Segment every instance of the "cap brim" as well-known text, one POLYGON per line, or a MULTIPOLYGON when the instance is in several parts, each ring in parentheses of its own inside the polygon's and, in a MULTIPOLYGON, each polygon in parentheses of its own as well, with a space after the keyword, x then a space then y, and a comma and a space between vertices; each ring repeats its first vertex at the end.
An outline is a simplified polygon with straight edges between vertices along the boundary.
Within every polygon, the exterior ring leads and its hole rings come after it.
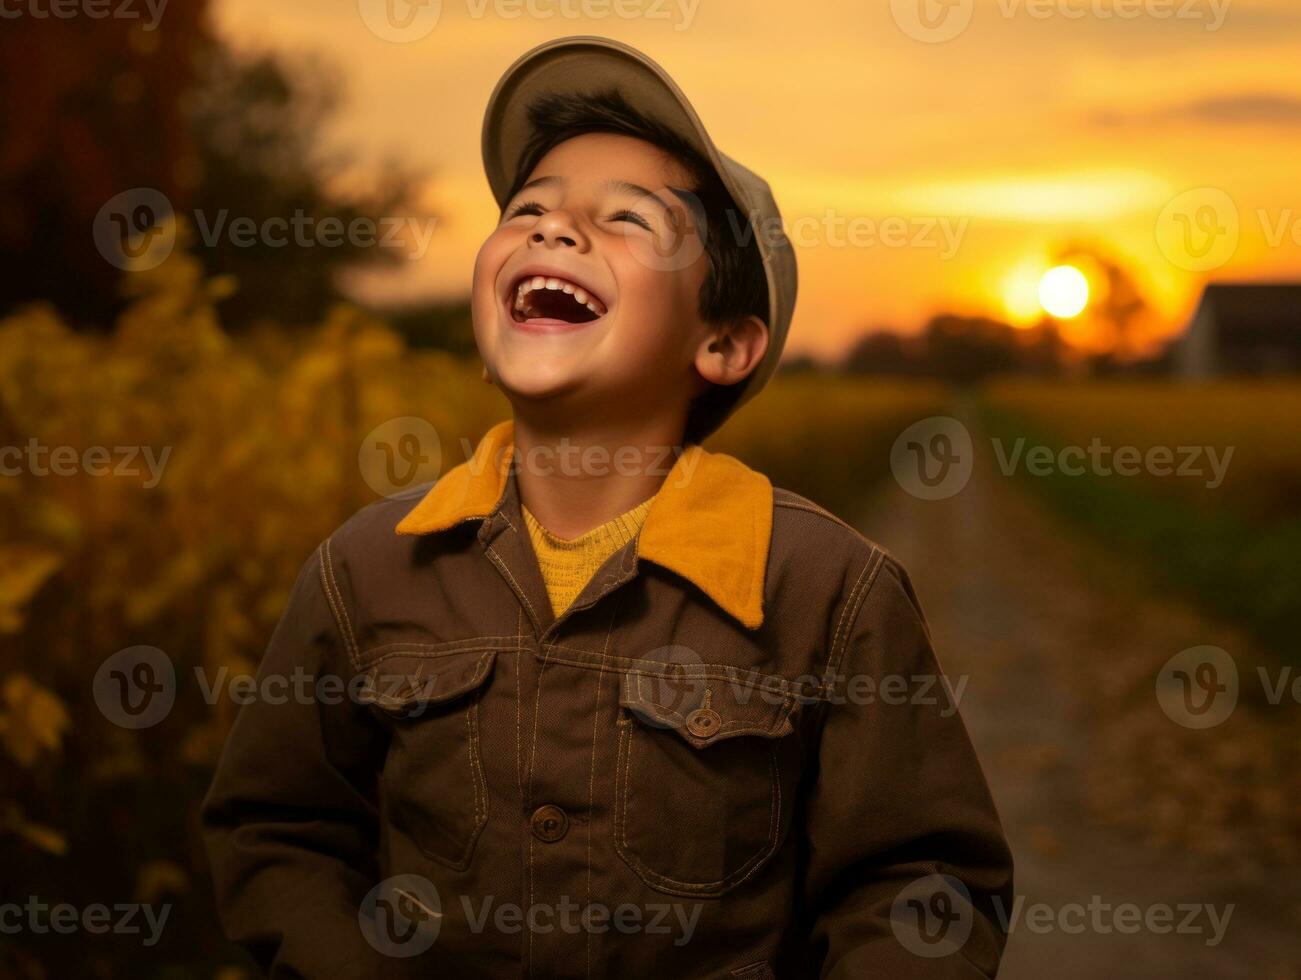
MULTIPOLYGON (((504 205, 531 132, 527 115, 528 105, 542 94, 578 94, 614 88, 621 89, 632 104, 674 130, 712 163, 726 184, 728 175, 719 154, 687 98, 663 70, 635 49, 599 35, 555 39, 535 47, 516 60, 502 76, 489 99, 482 131, 483 160, 489 184, 499 206, 504 205)), ((742 189, 728 186, 728 190, 736 196, 742 189)))

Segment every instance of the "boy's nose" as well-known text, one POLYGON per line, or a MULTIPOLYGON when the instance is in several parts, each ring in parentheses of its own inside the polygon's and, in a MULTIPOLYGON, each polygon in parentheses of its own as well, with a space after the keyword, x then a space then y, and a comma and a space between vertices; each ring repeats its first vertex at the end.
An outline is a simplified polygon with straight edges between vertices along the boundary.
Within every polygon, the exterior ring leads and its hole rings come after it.
POLYGON ((588 242, 576 223, 564 210, 554 210, 548 212, 535 224, 534 229, 529 238, 530 245, 553 247, 563 246, 586 250, 588 242))

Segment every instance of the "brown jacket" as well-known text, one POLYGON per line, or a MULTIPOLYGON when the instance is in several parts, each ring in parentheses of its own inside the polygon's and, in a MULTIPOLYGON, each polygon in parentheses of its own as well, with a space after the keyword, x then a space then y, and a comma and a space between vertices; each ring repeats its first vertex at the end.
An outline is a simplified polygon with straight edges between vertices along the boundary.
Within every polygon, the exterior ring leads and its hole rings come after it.
POLYGON ((261 698, 241 709, 202 812, 222 914, 228 933, 278 977, 879 977, 975 978, 994 975, 1005 938, 994 903, 1010 903, 1011 858, 979 764, 936 662, 916 597, 901 566, 843 522, 728 456, 692 447, 674 461, 638 537, 610 558, 567 610, 554 618, 520 512, 509 421, 426 493, 387 498, 362 510, 330 537, 304 567, 259 671, 260 691, 285 691, 266 680, 297 677, 298 696, 261 698))

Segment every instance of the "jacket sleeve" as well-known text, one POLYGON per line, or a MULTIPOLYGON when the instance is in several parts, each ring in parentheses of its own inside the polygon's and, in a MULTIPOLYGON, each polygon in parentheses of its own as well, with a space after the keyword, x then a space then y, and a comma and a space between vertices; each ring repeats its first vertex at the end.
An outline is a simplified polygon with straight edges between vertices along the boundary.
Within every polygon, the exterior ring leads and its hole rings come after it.
POLYGON ((385 752, 383 730, 347 692, 349 657, 322 583, 320 548, 302 569, 257 673, 257 696, 240 708, 201 813, 220 914, 229 937, 245 946, 268 975, 278 978, 360 977, 382 975, 380 957, 360 932, 359 909, 364 896, 378 882, 376 781, 385 752))
POLYGON ((838 697, 825 707, 816 778, 805 807, 809 862, 804 895, 815 947, 824 953, 820 976, 834 978, 885 977, 969 980, 995 976, 1007 936, 1001 923, 1012 900, 1012 860, 993 801, 965 728, 933 652, 923 615, 906 573, 894 560, 878 552, 870 559, 860 591, 847 598, 839 642, 833 640, 831 655, 838 697))

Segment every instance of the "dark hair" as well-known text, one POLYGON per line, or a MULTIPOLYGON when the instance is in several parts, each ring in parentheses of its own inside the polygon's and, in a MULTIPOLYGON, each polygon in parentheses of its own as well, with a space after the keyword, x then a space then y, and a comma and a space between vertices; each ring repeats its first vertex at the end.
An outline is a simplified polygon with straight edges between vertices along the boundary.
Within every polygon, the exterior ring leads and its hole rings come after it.
MULTIPOLYGON (((694 183, 688 189, 700 204, 688 200, 688 205, 698 210, 699 226, 704 229, 704 249, 709 267, 700 293, 698 309, 701 319, 714 324, 735 321, 753 314, 768 324, 770 315, 766 277, 755 234, 707 158, 673 129, 633 108, 616 88, 576 95, 549 94, 538 97, 526 108, 532 133, 520 155, 515 179, 506 200, 513 197, 545 154, 564 141, 586 133, 614 133, 638 138, 667 152, 683 166, 694 183)), ((721 425, 741 393, 745 380, 732 385, 715 385, 692 401, 683 440, 689 444, 701 442, 721 425)))

